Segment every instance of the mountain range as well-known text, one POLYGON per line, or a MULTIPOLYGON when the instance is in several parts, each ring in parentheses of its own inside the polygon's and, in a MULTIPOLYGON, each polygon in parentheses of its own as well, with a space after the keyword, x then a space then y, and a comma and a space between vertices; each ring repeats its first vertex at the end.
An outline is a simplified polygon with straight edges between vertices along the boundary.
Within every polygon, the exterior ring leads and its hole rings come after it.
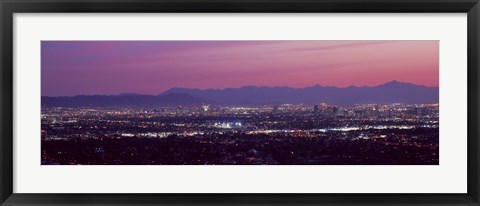
POLYGON ((240 105, 291 104, 316 104, 320 103, 339 104, 356 104, 375 103, 379 104, 396 103, 416 104, 425 103, 438 103, 439 99, 439 87, 428 87, 414 84, 392 81, 381 85, 370 87, 365 86, 361 87, 352 86, 344 88, 317 85, 310 87, 301 88, 281 87, 270 87, 246 86, 238 88, 214 89, 208 89, 172 88, 158 95, 147 95, 131 93, 125 93, 118 95, 84 95, 65 97, 48 97, 42 96, 42 106, 47 107, 98 107, 129 106, 148 107, 211 104, 240 105))

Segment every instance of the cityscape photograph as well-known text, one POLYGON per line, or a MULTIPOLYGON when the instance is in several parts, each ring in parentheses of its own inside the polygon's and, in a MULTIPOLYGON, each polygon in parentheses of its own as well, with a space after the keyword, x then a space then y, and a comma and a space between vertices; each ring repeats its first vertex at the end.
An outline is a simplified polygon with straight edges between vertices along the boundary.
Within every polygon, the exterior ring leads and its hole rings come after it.
POLYGON ((421 40, 327 40, 183 41, 41 41, 41 165, 439 165, 439 41, 421 40))

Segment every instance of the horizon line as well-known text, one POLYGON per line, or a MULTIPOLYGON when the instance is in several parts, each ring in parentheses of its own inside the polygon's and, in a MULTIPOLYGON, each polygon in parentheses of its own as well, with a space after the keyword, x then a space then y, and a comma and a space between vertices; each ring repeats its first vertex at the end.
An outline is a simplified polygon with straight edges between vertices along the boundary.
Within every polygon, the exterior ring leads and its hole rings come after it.
POLYGON ((430 86, 412 83, 407 82, 403 82, 395 80, 394 80, 373 86, 357 86, 353 85, 342 87, 336 86, 332 86, 316 84, 311 86, 302 87, 280 86, 262 86, 248 85, 237 87, 214 88, 201 89, 197 88, 177 87, 172 87, 163 91, 159 93, 153 94, 148 94, 133 92, 125 92, 113 94, 87 94, 65 95, 61 95, 53 96, 41 95, 41 97, 64 97, 87 96, 116 96, 125 95, 129 94, 134 95, 157 96, 162 94, 172 89, 192 89, 205 91, 208 90, 217 90, 234 89, 238 89, 248 87, 255 87, 259 88, 263 87, 272 88, 284 88, 301 89, 310 88, 318 86, 322 87, 345 88, 349 88, 353 87, 360 88, 365 87, 369 88, 376 87, 384 85, 391 83, 399 83, 408 84, 430 88, 439 88, 439 86, 430 86))

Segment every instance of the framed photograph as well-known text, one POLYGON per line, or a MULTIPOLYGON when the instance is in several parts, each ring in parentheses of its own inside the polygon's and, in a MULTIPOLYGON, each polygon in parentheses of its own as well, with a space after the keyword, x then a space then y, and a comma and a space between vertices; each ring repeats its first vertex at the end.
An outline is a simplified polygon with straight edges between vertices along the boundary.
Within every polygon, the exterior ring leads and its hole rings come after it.
POLYGON ((39 0, 1 0, 1 72, 0 183, 1 205, 372 205, 479 205, 479 68, 479 0, 444 0, 386 1, 354 0, 325 1, 259 0, 252 1, 182 0, 93 0, 89 1, 39 0))

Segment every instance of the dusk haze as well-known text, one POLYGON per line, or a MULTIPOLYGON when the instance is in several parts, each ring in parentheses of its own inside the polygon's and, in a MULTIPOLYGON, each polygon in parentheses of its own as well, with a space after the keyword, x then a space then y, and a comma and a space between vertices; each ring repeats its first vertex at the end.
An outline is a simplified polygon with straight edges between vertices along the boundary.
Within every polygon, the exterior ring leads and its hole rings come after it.
POLYGON ((42 53, 42 87, 42 96, 107 95, 113 95, 127 92, 156 95, 174 87, 198 89, 212 89, 235 88, 246 86, 285 86, 295 88, 311 87, 315 85, 343 87, 356 86, 377 86, 394 80, 402 82, 438 88, 439 80, 438 60, 439 41, 433 41, 43 41, 41 45, 42 53))

